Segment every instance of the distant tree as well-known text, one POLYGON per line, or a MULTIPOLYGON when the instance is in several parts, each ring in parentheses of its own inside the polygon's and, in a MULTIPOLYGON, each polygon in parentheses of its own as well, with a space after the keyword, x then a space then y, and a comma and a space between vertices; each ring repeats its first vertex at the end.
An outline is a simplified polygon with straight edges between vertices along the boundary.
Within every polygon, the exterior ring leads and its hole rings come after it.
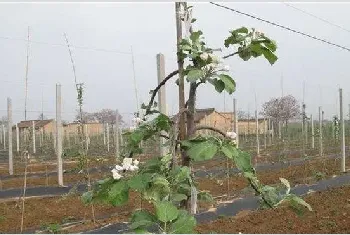
POLYGON ((262 107, 262 112, 260 113, 266 117, 270 118, 275 122, 283 122, 287 125, 288 125, 288 121, 293 118, 295 118, 300 115, 300 107, 299 103, 294 96, 290 95, 289 95, 279 98, 273 98, 269 101, 264 103, 262 107))
POLYGON ((7 125, 7 116, 2 116, 0 119, 0 125, 7 125))
MULTIPOLYGON (((116 110, 108 109, 103 109, 100 111, 91 113, 87 112, 83 112, 82 115, 84 122, 98 122, 103 123, 114 124, 116 119, 116 110)), ((120 124, 123 123, 122 117, 119 113, 119 118, 120 124)), ((76 115, 76 120, 79 120, 80 118, 79 114, 76 115)))
POLYGON ((248 119, 249 117, 248 113, 244 111, 240 110, 238 110, 237 113, 237 118, 240 119, 248 119))
POLYGON ((38 120, 47 120, 48 118, 42 113, 38 116, 38 120))

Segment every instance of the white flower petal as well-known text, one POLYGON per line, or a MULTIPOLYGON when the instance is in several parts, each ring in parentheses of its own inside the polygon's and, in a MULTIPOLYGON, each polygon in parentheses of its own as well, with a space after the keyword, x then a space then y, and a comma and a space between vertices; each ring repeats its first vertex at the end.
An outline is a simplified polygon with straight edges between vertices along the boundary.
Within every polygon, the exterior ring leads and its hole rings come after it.
POLYGON ((232 139, 236 139, 237 135, 235 132, 226 132, 226 136, 232 139))
POLYGON ((206 61, 207 60, 209 56, 208 53, 205 52, 201 54, 200 57, 202 60, 206 61))
POLYGON ((134 165, 137 166, 139 165, 139 162, 136 158, 133 162, 134 165))
POLYGON ((122 175, 121 175, 117 172, 113 172, 113 177, 116 181, 117 180, 123 177, 122 175))
POLYGON ((133 159, 131 158, 124 158, 123 161, 123 166, 130 165, 132 164, 133 159))
POLYGON ((115 169, 119 171, 123 170, 123 167, 119 165, 117 165, 116 164, 115 169))

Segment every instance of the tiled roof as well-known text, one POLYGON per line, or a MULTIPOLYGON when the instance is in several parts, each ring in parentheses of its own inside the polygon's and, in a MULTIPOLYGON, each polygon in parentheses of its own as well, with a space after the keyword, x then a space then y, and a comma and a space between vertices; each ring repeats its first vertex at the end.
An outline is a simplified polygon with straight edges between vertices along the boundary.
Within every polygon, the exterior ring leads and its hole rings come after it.
POLYGON ((34 121, 35 123, 35 127, 38 128, 44 127, 46 125, 52 122, 53 120, 54 119, 50 119, 48 120, 32 120, 22 121, 18 123, 18 127, 21 128, 27 128, 32 127, 32 122, 34 121))

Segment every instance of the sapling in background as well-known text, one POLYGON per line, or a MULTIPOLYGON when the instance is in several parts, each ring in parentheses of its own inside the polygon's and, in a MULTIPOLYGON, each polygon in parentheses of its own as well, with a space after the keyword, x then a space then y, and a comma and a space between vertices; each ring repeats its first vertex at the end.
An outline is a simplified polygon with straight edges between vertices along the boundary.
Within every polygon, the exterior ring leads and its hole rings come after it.
MULTIPOLYGON (((249 154, 238 149, 230 137, 220 130, 211 126, 196 125, 194 121, 196 106, 197 90, 205 84, 211 84, 217 93, 226 92, 231 95, 236 89, 236 83, 229 74, 229 67, 224 64, 223 60, 233 56, 237 56, 246 61, 252 58, 265 57, 271 65, 278 59, 274 53, 277 47, 275 42, 256 30, 243 27, 231 31, 228 37, 224 41, 224 46, 234 51, 221 59, 215 54, 213 49, 206 45, 201 31, 193 31, 191 26, 189 37, 181 40, 177 56, 188 65, 183 70, 183 75, 189 84, 189 95, 185 108, 172 118, 157 111, 154 99, 161 86, 165 85, 171 78, 178 74, 178 70, 171 73, 152 91, 149 103, 141 105, 145 112, 144 123, 124 135, 126 143, 123 153, 124 158, 123 165, 118 165, 113 169, 110 177, 100 181, 96 184, 94 190, 84 193, 82 197, 85 203, 102 202, 114 205, 122 205, 128 202, 130 191, 140 192, 143 199, 148 201, 155 210, 149 211, 145 209, 135 211, 131 217, 130 229, 135 232, 144 233, 151 231, 162 233, 194 233, 196 221, 193 215, 196 210, 197 199, 207 199, 212 197, 206 192, 197 192, 196 183, 191 168, 192 162, 209 160, 221 153, 232 161, 248 180, 251 186, 260 197, 263 205, 273 208, 286 201, 303 205, 311 210, 310 206, 300 198, 290 193, 289 181, 280 179, 287 189, 284 193, 273 187, 264 185, 259 182, 249 154), (136 154, 142 153, 144 148, 140 147, 140 142, 161 137, 168 138, 169 152, 163 156, 156 156, 142 164, 133 161, 132 157, 136 154), (180 139, 178 133, 174 128, 178 129, 178 120, 180 115, 185 115, 187 124, 185 139, 180 139), (217 134, 201 136, 196 133, 200 130, 211 130, 217 134)), ((188 17, 191 7, 185 7, 182 17, 188 24, 188 17)), ((191 25, 196 19, 189 19, 191 25)))
MULTIPOLYGON (((77 156, 79 161, 78 165, 79 173, 83 173, 86 183, 87 183, 88 191, 91 191, 91 178, 89 173, 88 164, 88 150, 88 146, 86 143, 87 138, 86 140, 84 133, 84 129, 83 108, 83 94, 84 90, 83 87, 84 83, 77 83, 77 80, 75 66, 67 36, 68 35, 64 34, 69 53, 71 61, 74 78, 75 86, 77 94, 77 101, 79 109, 79 122, 78 133, 79 137, 78 152, 77 156)), ((94 223, 96 222, 94 205, 95 204, 91 203, 91 207, 92 217, 94 223)))

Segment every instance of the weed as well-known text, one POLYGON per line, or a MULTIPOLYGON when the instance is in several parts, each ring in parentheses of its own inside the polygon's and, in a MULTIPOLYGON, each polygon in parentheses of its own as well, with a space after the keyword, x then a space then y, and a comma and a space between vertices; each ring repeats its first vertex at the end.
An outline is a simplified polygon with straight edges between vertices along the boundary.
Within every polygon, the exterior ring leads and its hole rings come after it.
POLYGON ((324 179, 326 177, 325 173, 317 171, 318 172, 314 172, 314 177, 315 177, 317 181, 324 179))
POLYGON ((68 217, 64 217, 62 220, 62 222, 63 224, 74 221, 75 220, 77 219, 73 216, 66 216, 68 217))
POLYGON ((59 224, 55 223, 51 224, 43 224, 41 225, 41 229, 45 231, 43 232, 47 232, 53 234, 57 234, 61 233, 61 226, 59 224))
POLYGON ((6 217, 1 215, 0 216, 0 223, 4 222, 6 219, 6 217))

